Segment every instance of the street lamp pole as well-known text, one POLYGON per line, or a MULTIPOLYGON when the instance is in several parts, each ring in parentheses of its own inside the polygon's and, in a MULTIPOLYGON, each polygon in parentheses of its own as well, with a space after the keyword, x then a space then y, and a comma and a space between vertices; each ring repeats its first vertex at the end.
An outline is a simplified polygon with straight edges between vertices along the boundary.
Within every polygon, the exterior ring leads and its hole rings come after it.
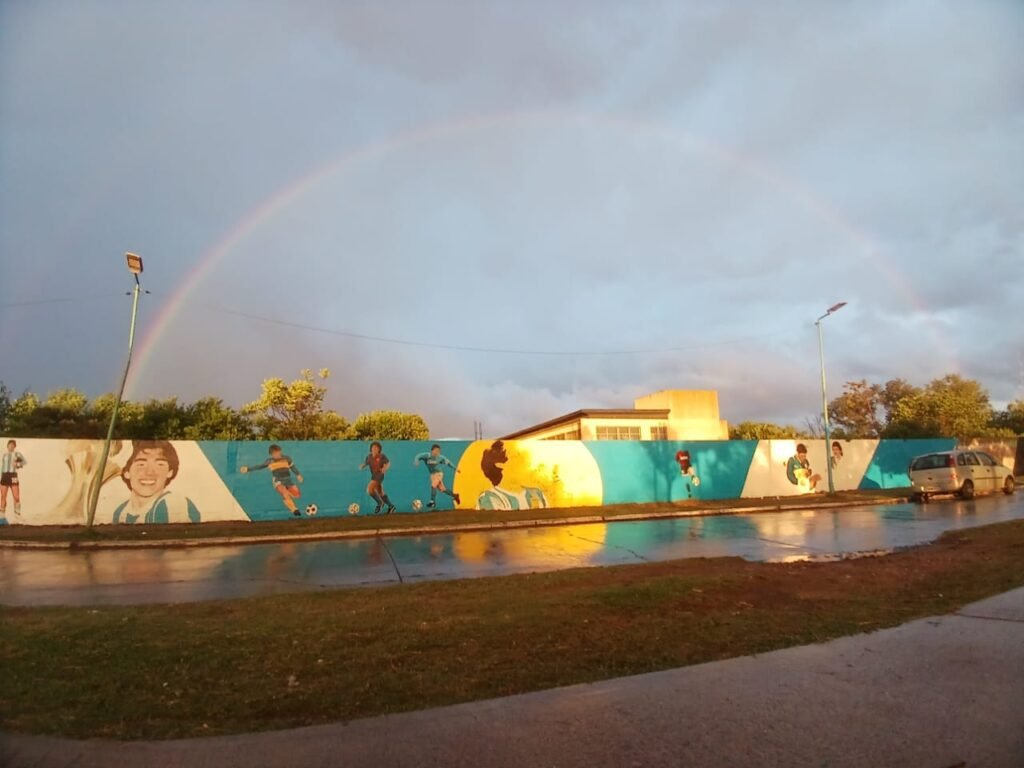
POLYGON ((129 373, 134 343, 139 298, 142 291, 139 276, 143 271, 143 262, 141 257, 132 253, 126 253, 125 257, 129 271, 133 275, 135 284, 132 291, 132 305, 128 345, 128 353, 123 376, 112 411, 110 423, 102 451, 97 475, 93 478, 87 516, 87 527, 92 527, 101 488, 104 480, 104 476, 114 431, 129 373))
POLYGON ((840 302, 830 307, 815 323, 818 335, 821 384, 823 419, 826 447, 825 452, 827 469, 828 489, 830 495, 835 493, 833 469, 830 452, 831 442, 831 436, 828 406, 825 363, 824 359, 822 321, 845 306, 847 302, 840 302))

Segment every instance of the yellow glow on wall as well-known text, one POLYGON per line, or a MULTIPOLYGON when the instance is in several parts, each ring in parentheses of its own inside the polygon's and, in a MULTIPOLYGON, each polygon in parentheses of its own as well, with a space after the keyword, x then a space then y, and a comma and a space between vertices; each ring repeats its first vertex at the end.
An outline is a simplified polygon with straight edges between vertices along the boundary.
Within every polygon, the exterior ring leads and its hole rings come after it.
POLYGON ((565 441, 477 441, 469 445, 460 460, 454 488, 462 498, 461 508, 492 509, 519 509, 600 505, 604 499, 601 474, 596 460, 584 444, 565 441))

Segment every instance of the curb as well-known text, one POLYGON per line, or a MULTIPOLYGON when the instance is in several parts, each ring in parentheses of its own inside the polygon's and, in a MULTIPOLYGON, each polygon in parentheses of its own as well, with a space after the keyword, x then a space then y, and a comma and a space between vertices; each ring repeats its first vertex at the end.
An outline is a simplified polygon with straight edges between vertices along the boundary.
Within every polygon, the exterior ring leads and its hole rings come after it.
POLYGON ((830 502, 813 504, 754 506, 699 510, 677 510, 661 512, 641 512, 611 516, 595 515, 486 523, 469 523, 462 525, 428 525, 415 527, 366 529, 351 531, 329 531, 317 533, 211 537, 196 539, 170 539, 107 541, 66 541, 0 540, 0 549, 88 551, 113 549, 187 548, 236 545, 359 539, 518 529, 679 518, 702 517, 846 508, 860 506, 885 506, 909 502, 907 496, 888 499, 830 502))

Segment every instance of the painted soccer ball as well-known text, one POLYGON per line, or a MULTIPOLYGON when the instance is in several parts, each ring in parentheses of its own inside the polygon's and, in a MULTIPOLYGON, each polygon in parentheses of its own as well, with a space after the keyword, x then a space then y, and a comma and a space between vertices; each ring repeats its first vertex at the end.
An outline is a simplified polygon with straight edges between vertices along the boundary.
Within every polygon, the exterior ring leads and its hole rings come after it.
POLYGON ((412 509, 415 511, 420 511, 423 505, 421 500, 415 498, 412 502, 412 509))
POLYGON ((311 503, 306 506, 305 511, 308 516, 314 516, 318 514, 318 507, 315 503, 311 503))
POLYGON ((15 462, 15 469, 21 470, 24 466, 24 463, 21 459, 17 459, 15 462))
POLYGON ((695 476, 692 482, 695 487, 699 486, 700 484, 700 478, 695 476))
POLYGON ((348 511, 350 515, 355 515, 359 514, 360 508, 359 503, 353 503, 348 506, 348 511))

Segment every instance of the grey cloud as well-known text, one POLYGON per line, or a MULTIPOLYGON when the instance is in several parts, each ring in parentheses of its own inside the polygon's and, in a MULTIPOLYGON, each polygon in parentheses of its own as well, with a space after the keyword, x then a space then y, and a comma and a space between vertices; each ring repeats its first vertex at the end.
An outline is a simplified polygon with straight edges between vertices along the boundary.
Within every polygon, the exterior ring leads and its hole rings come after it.
MULTIPOLYGON (((480 417, 493 435, 582 406, 623 405, 648 390, 678 386, 719 388, 725 417, 800 421, 817 408, 815 317, 835 299, 851 305, 826 326, 830 381, 901 376, 920 383, 957 367, 1005 400, 1020 391, 1019 266, 1024 251, 1022 69, 1017 65, 1024 13, 1018 3, 819 4, 793 1, 771 5, 402 3, 261 5, 231 4, 1 6, 0 15, 0 248, 0 303, 55 294, 120 290, 120 251, 133 247, 147 255, 147 283, 155 289, 141 326, 151 329, 156 311, 213 245, 293 180, 355 150, 355 160, 256 222, 188 301, 134 385, 137 396, 218 394, 235 403, 254 398, 261 378, 328 364, 333 369, 330 402, 349 416, 379 406, 423 412, 438 435, 467 435, 480 417), (541 350, 664 349, 663 354, 567 359, 433 351, 356 341, 198 311, 200 301, 314 326, 447 344, 541 350)), ((123 306, 85 303, 71 308, 0 310, 0 349, 18 364, 2 372, 8 384, 107 390, 123 355, 123 306), (85 344, 82 316, 99 331, 85 344)))

